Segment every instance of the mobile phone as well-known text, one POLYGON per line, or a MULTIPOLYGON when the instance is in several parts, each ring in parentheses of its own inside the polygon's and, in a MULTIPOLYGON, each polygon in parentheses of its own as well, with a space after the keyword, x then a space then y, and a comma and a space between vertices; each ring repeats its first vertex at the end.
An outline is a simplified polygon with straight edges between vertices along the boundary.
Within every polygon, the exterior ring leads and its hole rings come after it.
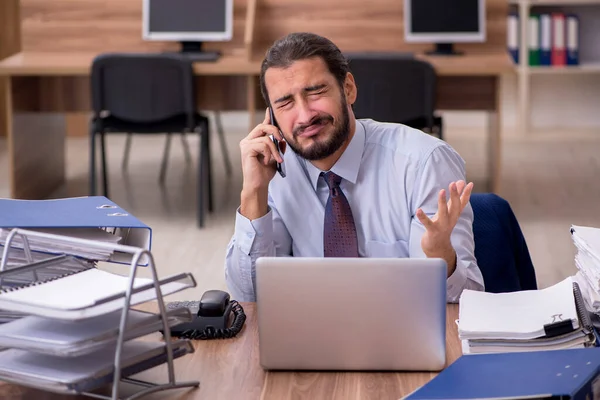
MULTIPOLYGON (((275 119, 272 107, 269 107, 269 112, 270 120, 271 124, 278 128, 279 131, 282 136, 281 130, 278 125, 275 119)), ((276 162, 276 167, 277 171, 281 176, 282 177, 286 177, 285 167, 282 163, 276 162)), ((281 157, 283 158, 283 154, 281 150, 279 142, 275 136, 270 136, 273 141, 281 157)))

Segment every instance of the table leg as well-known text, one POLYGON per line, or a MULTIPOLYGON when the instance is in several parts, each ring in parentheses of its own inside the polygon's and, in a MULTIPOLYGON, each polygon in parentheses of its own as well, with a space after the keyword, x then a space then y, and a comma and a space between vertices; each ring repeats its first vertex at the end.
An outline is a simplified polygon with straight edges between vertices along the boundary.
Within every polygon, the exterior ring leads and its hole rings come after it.
POLYGON ((255 115, 256 113, 256 83, 254 75, 247 75, 247 110, 249 114, 249 123, 248 132, 252 131, 256 125, 255 115))
POLYGON ((47 198, 65 182, 65 132, 66 126, 64 116, 56 113, 22 112, 16 112, 13 106, 12 83, 10 79, 5 83, 4 98, 8 117, 5 125, 8 135, 9 168, 10 184, 10 197, 21 199, 42 199, 47 198))
POLYGON ((488 137, 487 148, 489 187, 489 191, 493 193, 499 194, 500 189, 501 169, 501 85, 502 83, 500 77, 496 77, 496 94, 495 109, 488 111, 488 137))

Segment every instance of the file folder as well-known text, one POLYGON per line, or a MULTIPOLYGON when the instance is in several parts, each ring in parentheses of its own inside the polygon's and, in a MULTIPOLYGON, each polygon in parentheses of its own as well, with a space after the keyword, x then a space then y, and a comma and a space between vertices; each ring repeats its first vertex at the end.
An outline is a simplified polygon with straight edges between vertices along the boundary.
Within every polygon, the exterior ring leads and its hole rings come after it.
POLYGON ((517 13, 511 13, 508 15, 507 34, 507 47, 510 54, 515 64, 519 64, 519 17, 517 13))
MULTIPOLYGON (((61 235, 61 230, 72 234, 74 228, 102 228, 108 232, 120 235, 122 239, 119 244, 137 247, 151 251, 152 232, 151 228, 104 196, 92 196, 84 197, 44 200, 0 199, 0 230, 18 228, 35 230, 40 229, 51 229, 53 233, 61 235)), ((114 263, 131 264, 131 254, 113 253, 106 261, 114 263)), ((59 252, 46 251, 51 254, 63 254, 59 252)), ((147 260, 143 260, 143 265, 147 265, 147 260)))
POLYGON ((540 65, 545 66, 551 66, 551 39, 552 23, 550 14, 541 14, 540 17, 540 65))
POLYGON ((566 18, 567 29, 566 30, 566 40, 567 44, 566 49, 566 65, 579 65, 579 20, 578 16, 573 14, 569 14, 566 18))
POLYGON ((467 399, 544 398, 577 399, 596 398, 600 381, 600 348, 595 348, 560 350, 517 353, 503 353, 472 355, 463 355, 424 386, 406 397, 407 400, 434 399, 467 399))
POLYGON ((530 15, 529 20, 529 66, 539 66, 540 62, 540 57, 539 34, 539 15, 530 15))
POLYGON ((552 13, 552 23, 553 27, 552 32, 552 65, 561 66, 566 65, 565 40, 565 15, 561 13, 552 13))

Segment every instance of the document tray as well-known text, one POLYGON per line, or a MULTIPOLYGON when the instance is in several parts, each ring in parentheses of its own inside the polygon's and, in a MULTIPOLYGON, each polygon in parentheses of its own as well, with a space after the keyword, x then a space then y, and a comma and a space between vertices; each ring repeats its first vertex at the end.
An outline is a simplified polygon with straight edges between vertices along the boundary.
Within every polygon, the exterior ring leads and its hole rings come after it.
MULTIPOLYGON (((101 349, 91 354, 73 358, 65 358, 38 354, 25 351, 12 349, 3 351, 0 360, 0 380, 28 386, 57 393, 78 394, 95 390, 112 383, 114 374, 114 347, 101 349)), ((145 341, 130 341, 123 344, 121 377, 127 377, 155 367, 167 362, 167 355, 164 343, 160 343, 145 341)), ((181 340, 171 343, 174 359, 193 352, 193 347, 189 341, 181 340)))

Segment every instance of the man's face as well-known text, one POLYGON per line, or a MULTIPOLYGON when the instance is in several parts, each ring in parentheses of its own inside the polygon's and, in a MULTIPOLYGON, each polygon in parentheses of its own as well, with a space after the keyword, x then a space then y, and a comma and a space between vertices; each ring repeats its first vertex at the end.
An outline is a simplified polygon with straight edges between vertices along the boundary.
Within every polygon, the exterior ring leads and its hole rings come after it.
POLYGON ((289 68, 269 68, 265 75, 265 83, 276 120, 287 142, 294 152, 308 160, 318 160, 323 159, 331 155, 343 145, 349 135, 349 115, 345 91, 342 91, 337 81, 321 58, 317 57, 309 59, 296 61, 289 68))

